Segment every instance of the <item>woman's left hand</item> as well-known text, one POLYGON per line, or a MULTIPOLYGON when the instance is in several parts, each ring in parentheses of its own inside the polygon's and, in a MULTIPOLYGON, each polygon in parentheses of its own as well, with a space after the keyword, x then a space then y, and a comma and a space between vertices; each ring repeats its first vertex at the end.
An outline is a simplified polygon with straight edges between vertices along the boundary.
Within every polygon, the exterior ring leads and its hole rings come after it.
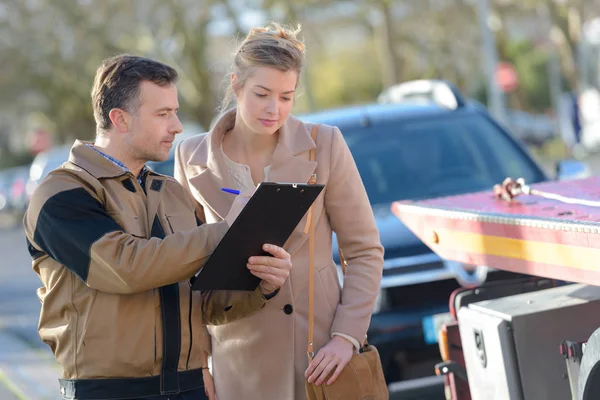
POLYGON ((320 349, 315 357, 306 370, 305 375, 309 383, 314 383, 318 386, 322 385, 329 375, 335 369, 334 373, 327 382, 327 385, 331 385, 338 377, 353 355, 354 347, 350 341, 340 336, 334 336, 324 347, 320 349))
POLYGON ((269 244, 265 244, 262 249, 273 256, 254 256, 249 258, 247 266, 251 273, 262 280, 260 284, 262 289, 269 293, 279 289, 289 277, 292 266, 290 254, 284 248, 269 244))

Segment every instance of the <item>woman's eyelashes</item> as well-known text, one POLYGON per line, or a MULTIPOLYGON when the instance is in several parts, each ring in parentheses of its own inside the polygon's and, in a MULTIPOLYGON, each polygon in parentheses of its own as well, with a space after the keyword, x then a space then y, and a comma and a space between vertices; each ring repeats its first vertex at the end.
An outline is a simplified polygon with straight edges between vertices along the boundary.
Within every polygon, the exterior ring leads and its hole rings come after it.
MULTIPOLYGON (((255 93, 254 94, 259 98, 266 98, 268 96, 267 94, 255 93)), ((291 97, 287 97, 283 96, 282 95, 281 100, 288 102, 286 101, 291 101, 291 97)))

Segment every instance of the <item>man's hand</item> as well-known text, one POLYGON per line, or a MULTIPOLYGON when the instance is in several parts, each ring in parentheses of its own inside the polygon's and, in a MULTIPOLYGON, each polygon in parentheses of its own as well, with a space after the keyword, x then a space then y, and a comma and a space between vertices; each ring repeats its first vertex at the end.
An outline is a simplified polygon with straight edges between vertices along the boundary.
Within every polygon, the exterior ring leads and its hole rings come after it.
POLYGON ((260 284, 264 294, 271 293, 282 286, 289 276, 292 265, 290 254, 281 247, 269 244, 265 244, 262 249, 273 256, 254 256, 249 258, 247 266, 252 274, 262 279, 260 284))
POLYGON ((315 357, 306 370, 305 375, 309 383, 314 383, 318 386, 322 385, 333 370, 334 372, 327 382, 327 386, 333 384, 352 357, 354 349, 354 345, 348 340, 340 336, 334 336, 325 346, 320 349, 315 357))
POLYGON ((237 195, 231 207, 229 212, 225 218, 229 227, 231 227, 233 223, 238 216, 241 212, 254 192, 254 190, 243 192, 239 194, 241 195, 237 195))
POLYGON ((204 384, 205 392, 209 400, 217 400, 216 393, 212 376, 208 368, 204 368, 202 371, 203 375, 203 380, 204 384))

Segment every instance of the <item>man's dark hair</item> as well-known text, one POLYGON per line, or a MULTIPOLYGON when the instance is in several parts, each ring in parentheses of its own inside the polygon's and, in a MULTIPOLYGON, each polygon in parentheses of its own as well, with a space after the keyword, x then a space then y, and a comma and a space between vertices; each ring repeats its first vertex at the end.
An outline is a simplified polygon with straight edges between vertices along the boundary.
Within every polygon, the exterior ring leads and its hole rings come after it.
POLYGON ((91 94, 98 134, 102 134, 111 128, 112 123, 108 115, 112 109, 119 108, 133 114, 137 112, 139 104, 140 83, 145 80, 161 86, 173 85, 178 79, 178 72, 173 68, 160 62, 148 58, 123 54, 105 59, 97 70, 91 94))

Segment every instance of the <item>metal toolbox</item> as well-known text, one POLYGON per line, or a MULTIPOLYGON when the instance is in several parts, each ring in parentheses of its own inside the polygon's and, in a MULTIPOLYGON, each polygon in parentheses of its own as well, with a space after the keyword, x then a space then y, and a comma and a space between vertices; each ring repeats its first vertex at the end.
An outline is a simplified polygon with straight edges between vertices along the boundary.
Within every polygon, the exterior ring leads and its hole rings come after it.
POLYGON ((566 400, 571 398, 567 368, 560 352, 561 343, 565 340, 578 340, 585 341, 600 324, 600 287, 577 284, 573 284, 471 304, 458 310, 458 320, 472 400, 566 400))

